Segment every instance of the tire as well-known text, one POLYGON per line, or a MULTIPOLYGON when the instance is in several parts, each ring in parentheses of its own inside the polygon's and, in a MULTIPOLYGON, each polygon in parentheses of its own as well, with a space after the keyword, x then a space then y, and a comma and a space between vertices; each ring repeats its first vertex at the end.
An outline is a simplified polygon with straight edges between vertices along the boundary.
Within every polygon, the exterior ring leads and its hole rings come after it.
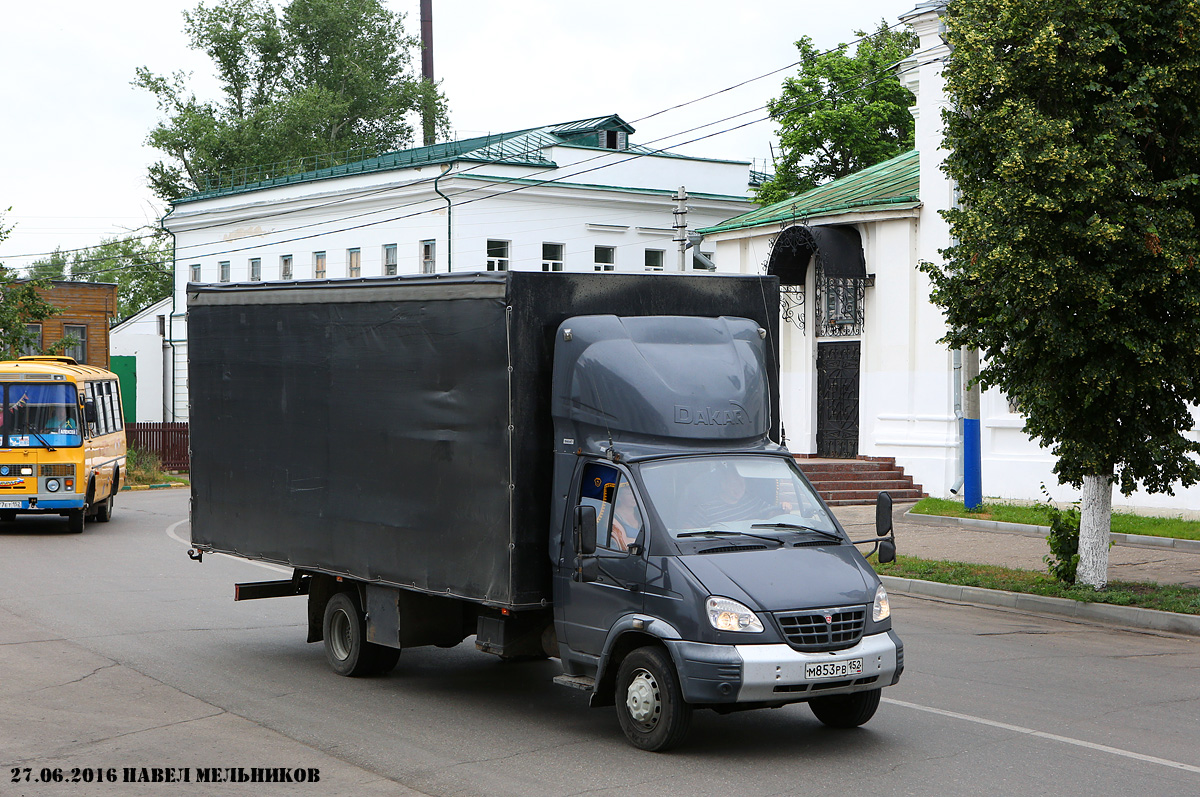
POLYGON ((78 509, 72 509, 67 511, 68 529, 69 532, 78 534, 83 532, 85 527, 85 509, 80 508, 78 509))
POLYGON ((655 752, 669 750, 683 741, 690 727, 693 708, 684 701, 678 677, 667 651, 657 647, 643 647, 632 652, 622 661, 617 674, 615 697, 616 709, 620 726, 631 744, 640 749, 655 752))
POLYGON ((395 667, 400 654, 399 649, 379 645, 366 641, 366 628, 365 619, 356 602, 349 593, 342 592, 332 596, 326 606, 323 622, 323 632, 326 657, 332 669, 340 675, 351 677, 361 677, 385 674, 395 667))
POLYGON ((110 522, 113 509, 114 497, 111 495, 98 505, 95 520, 99 522, 110 522))
POLYGON ((881 688, 844 695, 838 695, 816 698, 808 702, 816 718, 827 726, 837 728, 853 728, 863 725, 873 717, 879 705, 881 697, 881 688))

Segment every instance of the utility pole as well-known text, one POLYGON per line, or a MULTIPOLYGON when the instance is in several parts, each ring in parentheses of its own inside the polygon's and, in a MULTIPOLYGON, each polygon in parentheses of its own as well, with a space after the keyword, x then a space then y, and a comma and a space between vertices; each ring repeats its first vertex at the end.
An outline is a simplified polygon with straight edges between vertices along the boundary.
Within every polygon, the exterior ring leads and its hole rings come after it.
POLYGON ((964 505, 967 510, 974 510, 982 504, 980 406, 980 390, 976 379, 979 373, 979 350, 972 348, 966 348, 963 355, 965 392, 964 397, 963 437, 964 475, 964 505))
MULTIPOLYGON (((422 77, 429 85, 430 93, 434 90, 433 45, 432 8, 432 0, 420 0, 420 18, 422 49, 422 77)), ((426 99, 422 110, 423 142, 426 147, 435 143, 434 101, 432 95, 426 99)))
POLYGON ((687 272, 686 251, 688 246, 687 229, 687 215, 688 209, 686 204, 688 197, 684 186, 680 186, 679 190, 673 198, 676 202, 676 206, 673 211, 675 235, 673 239, 679 245, 678 270, 682 272, 687 272))

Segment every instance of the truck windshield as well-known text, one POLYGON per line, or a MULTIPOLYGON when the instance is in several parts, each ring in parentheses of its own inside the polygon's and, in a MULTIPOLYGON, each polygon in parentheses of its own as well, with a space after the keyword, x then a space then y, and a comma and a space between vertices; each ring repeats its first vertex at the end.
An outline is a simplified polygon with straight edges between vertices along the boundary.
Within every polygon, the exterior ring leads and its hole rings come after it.
POLYGON ((810 488, 786 460, 776 457, 746 455, 683 458, 644 463, 640 469, 648 497, 672 536, 696 536, 695 532, 735 532, 757 535, 767 535, 815 532, 826 539, 837 534, 835 525, 810 488))
POLYGON ((36 383, 3 383, 3 408, 0 414, 0 433, 3 437, 1 445, 6 448, 76 446, 82 444, 76 388, 73 384, 65 383, 40 384, 36 383))

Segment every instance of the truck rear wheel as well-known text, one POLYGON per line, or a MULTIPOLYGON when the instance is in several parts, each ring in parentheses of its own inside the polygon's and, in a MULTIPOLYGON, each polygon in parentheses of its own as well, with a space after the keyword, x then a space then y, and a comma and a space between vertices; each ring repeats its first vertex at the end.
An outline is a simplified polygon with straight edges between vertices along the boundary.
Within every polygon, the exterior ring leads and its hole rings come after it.
POLYGON ((617 673, 615 699, 619 723, 628 740, 636 747, 650 751, 666 751, 682 742, 690 727, 692 707, 684 701, 677 674, 668 654, 659 647, 643 647, 632 652, 622 661, 617 673))
POLYGON ((872 718, 879 705, 881 697, 881 688, 844 695, 836 695, 817 698, 810 701, 809 705, 815 716, 825 725, 836 728, 853 728, 863 725, 872 718))
POLYGON ((358 677, 384 674, 394 668, 400 655, 399 649, 382 646, 366 641, 366 624, 364 615, 350 594, 342 592, 332 596, 326 606, 323 622, 323 633, 326 656, 331 668, 340 675, 358 677))

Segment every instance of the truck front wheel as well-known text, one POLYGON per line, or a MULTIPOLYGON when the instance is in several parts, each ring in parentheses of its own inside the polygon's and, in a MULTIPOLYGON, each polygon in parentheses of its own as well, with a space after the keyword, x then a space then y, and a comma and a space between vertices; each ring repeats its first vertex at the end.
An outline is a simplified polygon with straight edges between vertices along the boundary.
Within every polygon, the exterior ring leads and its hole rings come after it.
POLYGON ((615 699, 619 723, 628 740, 636 747, 650 751, 665 751, 681 743, 690 727, 692 707, 684 701, 677 674, 668 654, 659 647, 643 647, 632 652, 622 661, 617 673, 615 699))
POLYGON ((817 698, 810 701, 809 705, 815 716, 825 725, 836 728, 853 728, 863 725, 872 718, 879 705, 881 697, 881 688, 844 695, 836 695, 817 698))
POLYGON ((331 668, 340 675, 357 677, 383 674, 393 669, 398 660, 400 650, 379 645, 366 641, 366 619, 349 593, 340 592, 332 596, 326 606, 323 621, 323 633, 326 656, 331 668))

